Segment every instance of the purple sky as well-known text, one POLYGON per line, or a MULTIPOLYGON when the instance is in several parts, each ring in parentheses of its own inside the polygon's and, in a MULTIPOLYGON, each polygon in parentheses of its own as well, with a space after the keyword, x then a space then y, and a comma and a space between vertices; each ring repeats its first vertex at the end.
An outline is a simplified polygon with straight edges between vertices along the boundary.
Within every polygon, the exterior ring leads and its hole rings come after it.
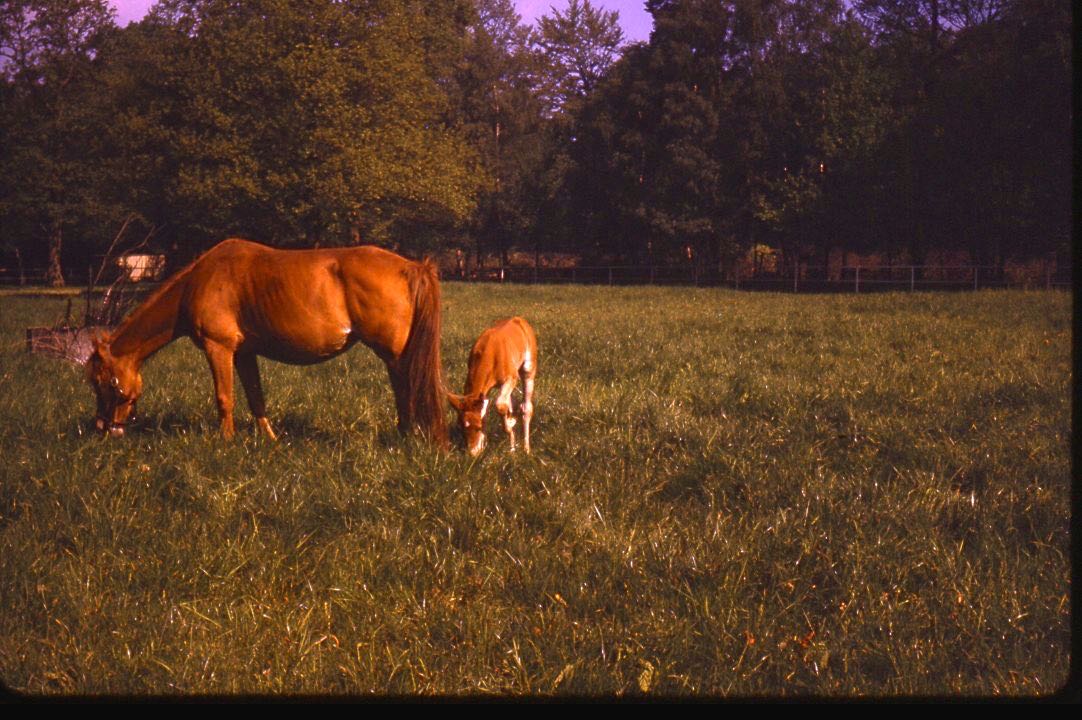
MULTIPOLYGON (((645 10, 643 0, 591 0, 594 5, 619 12, 620 22, 628 41, 647 40, 651 29, 652 19, 645 10)), ((539 16, 550 13, 550 9, 554 7, 562 12, 567 7, 567 0, 515 0, 516 7, 524 23, 532 25, 539 16)), ((111 4, 118 9, 118 23, 122 26, 132 21, 141 19, 155 0, 111 0, 111 4)))

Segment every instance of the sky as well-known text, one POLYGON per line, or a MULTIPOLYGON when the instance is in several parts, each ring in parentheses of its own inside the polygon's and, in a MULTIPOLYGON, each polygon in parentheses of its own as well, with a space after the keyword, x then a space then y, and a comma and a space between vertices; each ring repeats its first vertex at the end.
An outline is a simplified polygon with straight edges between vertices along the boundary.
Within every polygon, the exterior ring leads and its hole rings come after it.
MULTIPOLYGON (((628 41, 644 41, 648 40, 652 22, 651 16, 646 12, 644 0, 591 0, 594 6, 618 12, 621 26, 628 41)), ((567 0, 515 0, 515 4, 524 24, 533 25, 538 17, 551 13, 552 7, 562 12, 566 9, 567 0)), ((141 19, 155 0, 109 0, 118 12, 117 21, 122 27, 132 21, 141 19)))

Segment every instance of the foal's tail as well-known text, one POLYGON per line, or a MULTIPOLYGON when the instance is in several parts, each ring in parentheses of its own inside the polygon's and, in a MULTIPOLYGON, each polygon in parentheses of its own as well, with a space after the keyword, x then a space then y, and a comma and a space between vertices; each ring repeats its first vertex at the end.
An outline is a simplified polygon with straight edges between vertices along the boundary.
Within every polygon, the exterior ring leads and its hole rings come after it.
POLYGON ((441 329, 441 296, 437 266, 430 258, 421 262, 411 263, 406 270, 414 308, 408 341, 398 362, 409 415, 405 424, 419 427, 429 440, 441 446, 448 446, 448 436, 444 415, 444 398, 440 347, 441 329))

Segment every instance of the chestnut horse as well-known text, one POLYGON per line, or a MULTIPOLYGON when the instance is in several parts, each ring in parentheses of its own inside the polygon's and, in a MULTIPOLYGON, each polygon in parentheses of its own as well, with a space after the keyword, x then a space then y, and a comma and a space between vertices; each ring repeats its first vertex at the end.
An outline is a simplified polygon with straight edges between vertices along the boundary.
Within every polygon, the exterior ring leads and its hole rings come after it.
POLYGON ((187 335, 206 355, 213 378, 222 435, 233 438, 233 372, 235 366, 258 427, 272 439, 276 437, 267 418, 256 356, 293 364, 313 364, 336 357, 359 340, 370 347, 387 366, 396 401, 399 431, 405 433, 416 427, 432 441, 446 447, 447 435, 442 409, 443 389, 440 354, 441 310, 437 269, 431 261, 415 262, 374 246, 304 250, 279 250, 236 238, 219 243, 164 283, 108 336, 96 339, 86 370, 97 397, 97 429, 120 436, 142 391, 141 364, 156 351, 177 338, 187 335))
POLYGON ((483 431, 484 416, 489 402, 487 396, 492 387, 501 387, 495 404, 509 438, 511 451, 515 450, 515 440, 511 396, 518 378, 522 378, 524 398, 519 410, 523 421, 525 453, 530 454, 530 424, 533 413, 533 392, 538 359, 537 339, 534 330, 524 318, 516 316, 496 323, 481 334, 469 354, 466 386, 463 396, 447 392, 448 401, 457 412, 459 425, 463 432, 470 456, 476 457, 484 449, 486 437, 483 431))

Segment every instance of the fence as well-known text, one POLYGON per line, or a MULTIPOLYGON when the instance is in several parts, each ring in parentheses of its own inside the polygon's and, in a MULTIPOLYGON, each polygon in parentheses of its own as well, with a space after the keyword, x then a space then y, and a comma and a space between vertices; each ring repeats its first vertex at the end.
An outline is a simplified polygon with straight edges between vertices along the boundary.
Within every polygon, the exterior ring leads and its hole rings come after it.
MULTIPOLYGON (((665 285, 727 287, 744 290, 784 292, 849 292, 971 290, 999 288, 1071 289, 1072 278, 1069 270, 1055 272, 1047 267, 1041 275, 999 270, 991 266, 921 266, 907 265, 871 268, 858 266, 833 267, 828 274, 822 266, 801 265, 798 272, 762 273, 753 277, 734 278, 723 275, 714 269, 685 266, 592 265, 569 267, 543 267, 521 266, 476 270, 465 276, 445 271, 443 279, 510 283, 622 285, 665 285)), ((0 286, 42 286, 46 284, 46 269, 24 269, 0 268, 0 286)), ((70 275, 66 279, 69 286, 86 288, 87 277, 80 278, 70 275)))
POLYGON ((550 283, 624 285, 691 285, 780 292, 849 292, 971 290, 1001 288, 1068 289, 1073 285, 1070 271, 1054 272, 1048 267, 1040 274, 1006 271, 990 266, 923 266, 909 265, 870 268, 858 266, 835 267, 826 272, 823 266, 800 265, 797 273, 766 273, 744 278, 726 277, 716 270, 689 266, 653 266, 595 265, 568 267, 511 267, 482 269, 465 276, 445 275, 446 279, 510 283, 550 283))
MULTIPOLYGON (((155 258, 163 256, 154 256, 140 255, 138 261, 124 265, 110 265, 105 268, 99 283, 109 284, 124 273, 132 282, 154 284, 159 278, 164 261, 151 261, 150 267, 143 258, 155 258)), ((39 267, 20 268, 12 267, 0 267, 0 286, 49 286, 48 269, 39 267)), ((81 272, 65 267, 63 275, 66 286, 85 288, 98 272, 97 265, 91 265, 81 272)))

